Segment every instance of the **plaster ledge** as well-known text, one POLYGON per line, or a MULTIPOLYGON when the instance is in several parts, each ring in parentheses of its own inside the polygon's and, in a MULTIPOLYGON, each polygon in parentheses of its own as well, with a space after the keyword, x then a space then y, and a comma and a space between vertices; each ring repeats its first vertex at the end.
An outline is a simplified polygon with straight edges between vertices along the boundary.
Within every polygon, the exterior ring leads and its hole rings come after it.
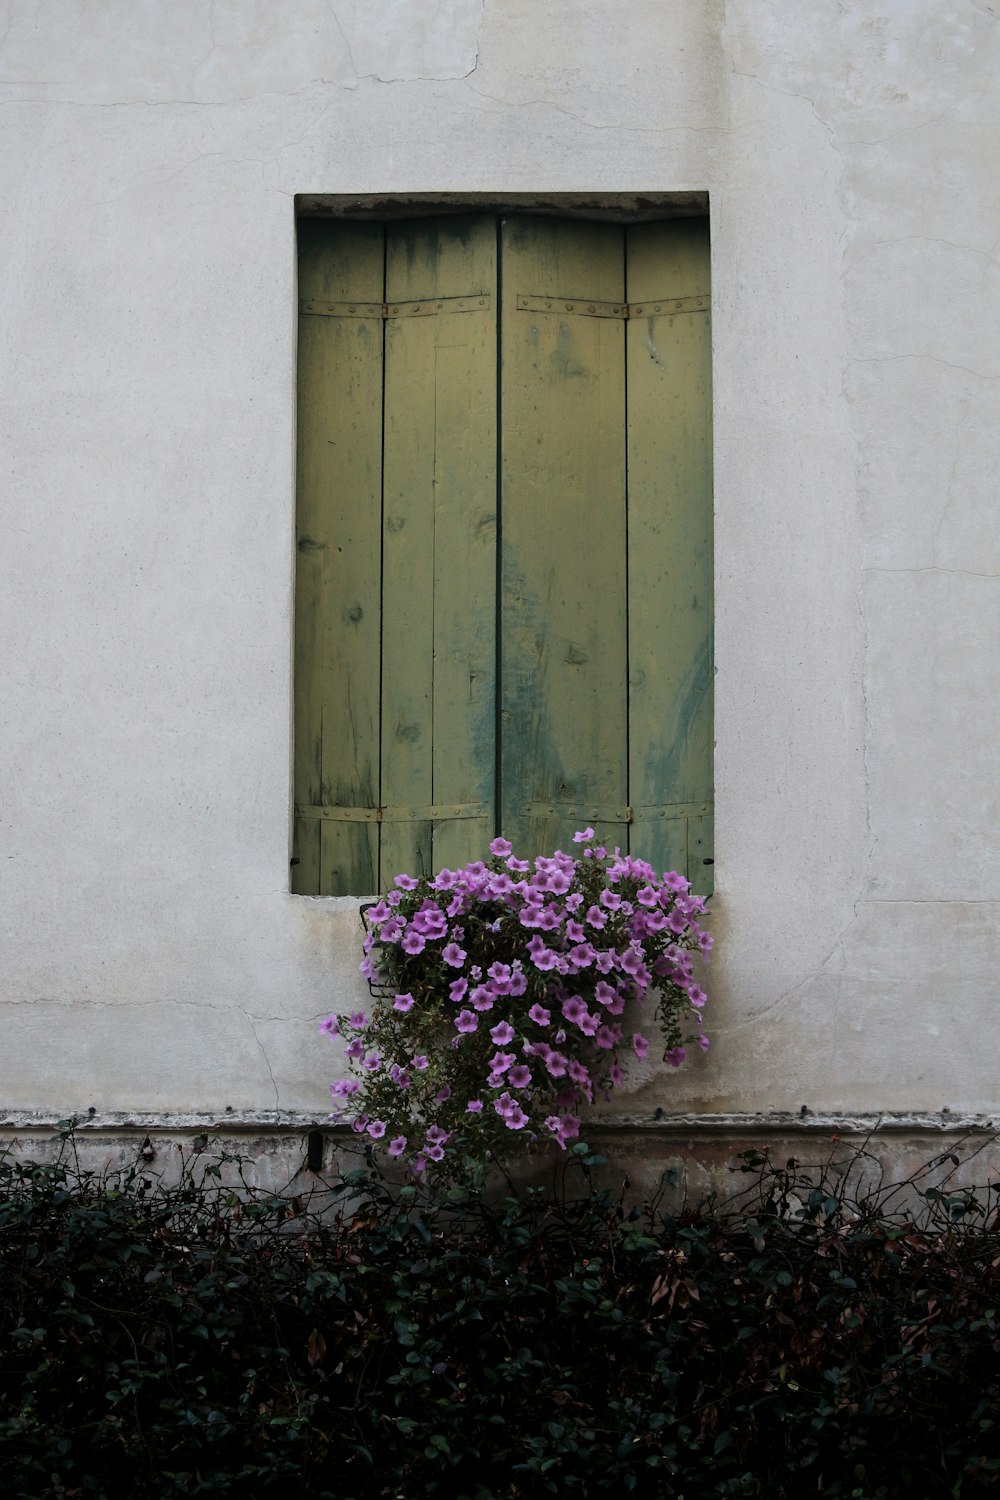
MULTIPOLYGON (((585 1124, 586 1134, 639 1133, 664 1136, 829 1135, 863 1137, 875 1134, 942 1134, 993 1133, 1000 1130, 1000 1117, 978 1113, 899 1111, 851 1113, 759 1112, 669 1113, 657 1109, 654 1113, 593 1115, 585 1124)), ((321 1128, 335 1135, 350 1135, 348 1127, 332 1125, 322 1113, 285 1110, 227 1110, 219 1112, 153 1111, 102 1111, 94 1110, 75 1116, 75 1127, 80 1134, 184 1133, 292 1135, 321 1128)), ((0 1110, 0 1131, 12 1134, 58 1132, 72 1116, 51 1111, 0 1110)))

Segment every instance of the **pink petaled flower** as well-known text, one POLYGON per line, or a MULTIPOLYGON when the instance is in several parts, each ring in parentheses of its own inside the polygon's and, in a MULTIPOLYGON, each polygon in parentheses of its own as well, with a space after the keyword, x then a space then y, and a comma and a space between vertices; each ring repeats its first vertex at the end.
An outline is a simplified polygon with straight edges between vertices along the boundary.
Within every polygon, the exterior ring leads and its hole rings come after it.
POLYGON ((553 1050, 548 1053, 545 1058, 545 1066, 552 1077, 560 1077, 565 1075, 567 1071, 567 1060, 563 1055, 558 1052, 553 1050))
POLYGON ((427 1141, 435 1145, 445 1145, 450 1137, 449 1132, 444 1131, 440 1126, 432 1125, 427 1131, 427 1141))
POLYGON ((585 930, 579 921, 571 919, 567 921, 565 931, 567 941, 574 944, 585 941, 585 930))
POLYGON ((362 1059, 362 1067, 370 1072, 375 1072, 379 1070, 381 1066, 381 1058, 377 1052, 373 1052, 362 1059))
POLYGON ((536 1003, 530 1009, 528 1013, 531 1020, 536 1024, 540 1026, 549 1026, 551 1019, 551 1015, 549 1010, 536 1003))
POLYGON ((710 1043, 707 1035, 702 1034, 697 1037, 697 1044, 702 1050, 704 1052, 708 1050, 710 1043))
POLYGON ((516 1107, 516 1103, 508 1092, 505 1091, 494 1100, 494 1108, 497 1114, 503 1117, 512 1109, 516 1107))
POLYGON ((406 1136, 400 1135, 390 1141, 387 1149, 389 1156, 394 1157, 400 1156, 406 1148, 407 1140, 406 1136))
POLYGON ((579 1027, 583 1034, 589 1036, 594 1036, 598 1029, 599 1025, 599 1017, 593 1013, 587 1012, 583 1018, 579 1021, 579 1027))
POLYGON ((449 983, 449 995, 451 1000, 456 1003, 461 1001, 464 997, 468 989, 468 981, 463 977, 449 983))
POLYGON ((660 897, 659 891, 651 885, 646 885, 639 890, 636 898, 640 905, 650 908, 658 905, 660 897))
POLYGON ((414 1159, 412 1163, 412 1169, 413 1173, 418 1174, 423 1173, 426 1168, 426 1157, 422 1154, 418 1154, 414 1159))
POLYGON ((475 1013, 467 1009, 463 1009, 455 1019, 454 1025, 460 1033, 471 1033, 478 1029, 478 1019, 475 1013))
POLYGON ((686 1050, 681 1045, 665 1051, 663 1060, 670 1066, 674 1068, 679 1068, 686 1058, 686 1050))
POLYGON ((611 1066, 609 1073, 610 1080, 613 1086, 618 1087, 622 1087, 625 1082, 625 1074, 619 1063, 616 1060, 611 1066))
POLYGON ((643 967, 642 956, 634 947, 630 946, 621 957, 621 966, 623 971, 634 977, 643 967))
POLYGON ((482 1111, 483 1107, 482 1101, 478 1099, 471 1099, 467 1102, 466 1111, 472 1113, 478 1113, 482 1111))
POLYGON ((414 1003, 413 995, 406 992, 400 992, 395 998, 393 1004, 393 1009, 399 1012, 408 1012, 412 1007, 414 1003))
POLYGON ((363 1011, 357 1011, 350 1014, 349 1019, 350 1026, 356 1029, 360 1029, 366 1027, 367 1023, 367 1017, 363 1011))
POLYGON ((412 1058, 411 1063, 412 1067, 419 1071, 425 1071, 429 1065, 427 1057, 423 1055, 417 1055, 412 1058))
POLYGON ((507 858, 506 863, 508 868, 515 873, 526 873, 530 867, 529 861, 519 859, 511 855, 507 858))
POLYGON ((594 997, 597 1002, 602 1005, 612 1004, 616 997, 616 992, 612 986, 601 980, 595 985, 594 997))
POLYGON ((413 956, 421 953, 426 945, 426 940, 423 935, 411 927, 402 938, 401 945, 405 952, 413 956))
POLYGON ((620 894, 606 889, 602 891, 598 899, 601 906, 605 907, 607 910, 612 911, 619 909, 621 905, 621 898, 620 894))
POLYGON ((589 942, 582 942, 577 944, 570 950, 569 957, 573 964, 578 968, 588 967, 594 962, 596 955, 595 951, 589 942))
POLYGON ((355 1093, 359 1092, 361 1085, 357 1080, 341 1080, 331 1084, 330 1089, 331 1095, 336 1098, 345 1099, 355 1093))
POLYGON ((590 1076, 588 1071, 585 1066, 575 1059, 570 1059, 567 1063, 567 1072, 569 1077, 576 1083, 585 1086, 590 1083, 590 1076))
POLYGON ((617 952, 613 949, 598 951, 596 958, 596 966, 599 972, 603 974, 608 974, 614 971, 618 963, 618 957, 617 952))
POLYGON ((562 1004, 562 1016, 572 1024, 579 1026, 581 1022, 588 1014, 587 1007, 579 996, 573 995, 562 1004))
POLYGON ((438 890, 444 890, 451 889, 455 885, 457 877, 455 872, 444 867, 442 870, 438 872, 431 884, 432 888, 438 890))
POLYGON ((699 933, 697 940, 700 951, 707 956, 711 951, 714 945, 714 938, 707 932, 703 931, 699 933))
POLYGON ((350 1043, 346 1049, 346 1056, 352 1060, 360 1060, 364 1055, 365 1050, 363 1042, 360 1038, 355 1038, 350 1043))
POLYGON ((393 916, 384 924, 378 940, 384 944, 393 944, 404 930, 406 924, 404 920, 398 916, 393 916))
POLYGON ((487 1011, 493 1008, 494 1002, 494 995, 488 987, 479 984, 471 993, 470 999, 473 1006, 477 1011, 487 1011))
POLYGON ((593 828, 589 827, 573 834, 572 839, 573 843, 584 843, 593 839, 595 835, 593 828))
POLYGON ((693 983, 688 990, 688 999, 695 1008, 701 1008, 706 1004, 707 996, 703 990, 697 985, 693 983))
POLYGON ((339 1018, 335 1015, 331 1015, 319 1024, 319 1032, 335 1036, 339 1034, 339 1018))
POLYGON ((495 1045, 502 1046, 508 1043, 513 1039, 515 1034, 514 1030, 507 1021, 502 1021, 490 1029, 490 1036, 495 1045))
POLYGON ((381 1120, 377 1119, 370 1122, 367 1127, 368 1134, 374 1139, 380 1139, 386 1134, 386 1124, 381 1120))
POLYGON ((407 1089, 410 1085, 410 1078, 407 1072, 394 1063, 389 1070, 389 1075, 392 1082, 402 1089, 407 1089))
POLYGON ((513 1065, 516 1059, 514 1054, 499 1051, 490 1059, 488 1064, 492 1071, 495 1075, 504 1073, 513 1065))
POLYGON ((491 854, 504 859, 512 853, 512 846, 510 842, 501 837, 497 837, 490 843, 489 848, 491 854))
POLYGON ((504 1122, 507 1128, 513 1130, 520 1130, 529 1122, 529 1116, 517 1105, 504 1116, 504 1122))
POLYGON ((585 915, 585 920, 590 926, 599 931, 605 928, 607 919, 605 914, 598 905, 592 905, 588 909, 585 915))
POLYGON ((634 1033, 632 1040, 634 1050, 637 1058, 642 1059, 647 1055, 649 1044, 648 1040, 641 1033, 634 1033))
POLYGON ((452 1096, 452 1090, 450 1086, 446 1084, 433 1096, 436 1102, 445 1102, 452 1096))
POLYGON ((398 875, 394 879, 394 885, 400 889, 409 891, 415 889, 418 883, 417 880, 407 874, 403 873, 398 875))
POLYGON ((527 1066, 520 1064, 510 1069, 507 1075, 507 1080, 511 1086, 517 1089, 527 1088, 533 1079, 530 1071, 527 1066))
POLYGON ((432 898, 427 897, 412 918, 412 925, 427 937, 436 939, 444 936, 447 930, 447 922, 444 914, 432 898))
POLYGON ((465 951, 456 943, 453 942, 446 945, 442 951, 442 957, 445 963, 452 967, 460 968, 464 965, 467 955, 465 951))
POLYGON ((444 1157, 445 1153, 444 1148, 440 1145, 432 1145, 425 1148, 425 1154, 428 1159, 435 1162, 440 1162, 444 1157))

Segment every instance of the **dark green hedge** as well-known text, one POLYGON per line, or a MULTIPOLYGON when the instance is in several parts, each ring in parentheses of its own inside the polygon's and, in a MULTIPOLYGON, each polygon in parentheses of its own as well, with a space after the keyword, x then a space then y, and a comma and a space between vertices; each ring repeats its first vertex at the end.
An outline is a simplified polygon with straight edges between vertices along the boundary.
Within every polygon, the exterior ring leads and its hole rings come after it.
POLYGON ((707 1206, 672 1217, 653 1206, 630 1212, 590 1184, 585 1146, 557 1203, 533 1190, 492 1200, 475 1190, 431 1198, 390 1189, 367 1168, 338 1182, 322 1206, 231 1191, 216 1167, 192 1169, 176 1188, 150 1187, 140 1171, 102 1180, 64 1164, 28 1167, 6 1160, 0 1183, 0 1494, 7 1500, 183 1496, 384 1497, 656 1496, 881 1497, 891 1500, 994 1494, 1000 1485, 999 1230, 995 1199, 933 1190, 894 1212, 884 1192, 847 1204, 842 1178, 747 1159, 752 1189, 735 1210, 707 1206))

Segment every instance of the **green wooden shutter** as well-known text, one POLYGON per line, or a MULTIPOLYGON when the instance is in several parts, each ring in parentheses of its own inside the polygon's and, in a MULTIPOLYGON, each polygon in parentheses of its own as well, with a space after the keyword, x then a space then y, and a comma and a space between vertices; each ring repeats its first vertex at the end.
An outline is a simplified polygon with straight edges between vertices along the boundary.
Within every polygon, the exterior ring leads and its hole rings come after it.
POLYGON ((658 867, 685 871, 697 891, 710 892, 713 818, 713 558, 712 535, 710 267, 707 219, 684 219, 631 227, 627 237, 627 284, 630 314, 627 327, 629 546, 629 785, 633 814, 631 849, 658 867))
POLYGON ((633 227, 521 218, 500 225, 485 216, 373 226, 324 222, 302 224, 300 258, 299 543, 296 594, 295 890, 316 894, 371 893, 403 868, 417 874, 479 856, 496 830, 528 856, 562 845, 583 825, 659 865, 684 869, 699 890, 710 889, 712 809, 712 559, 710 350, 707 222, 693 219, 633 227))
POLYGON ((401 869, 419 873, 472 856, 491 838, 495 821, 496 237, 493 219, 452 219, 376 227, 320 221, 303 223, 300 238, 298 553, 296 581, 294 890, 312 894, 373 894, 401 869))
POLYGON ((343 808, 355 814, 377 807, 380 650, 381 471, 383 366, 383 232, 380 226, 309 221, 300 224, 299 291, 298 503, 295 650, 295 802, 293 889, 314 895, 375 890, 378 882, 378 824, 359 816, 335 816, 343 808))
POLYGON ((492 838, 495 818, 496 447, 496 237, 493 219, 446 220, 391 225, 386 246, 386 409, 384 435, 383 607, 381 781, 383 885, 401 870, 420 875, 476 856, 492 838))
POLYGON ((508 221, 502 231, 501 425, 502 567, 500 804, 504 831, 520 853, 552 852, 587 822, 614 843, 627 839, 627 668, 624 377, 624 246, 621 226, 539 219, 508 221))

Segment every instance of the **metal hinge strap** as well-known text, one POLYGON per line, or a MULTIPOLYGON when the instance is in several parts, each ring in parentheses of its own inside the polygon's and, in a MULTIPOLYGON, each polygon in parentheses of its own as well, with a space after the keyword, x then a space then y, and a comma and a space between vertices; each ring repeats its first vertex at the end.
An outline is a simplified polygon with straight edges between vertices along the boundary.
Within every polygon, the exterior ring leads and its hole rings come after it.
POLYGON ((473 295, 382 303, 373 303, 300 299, 299 309, 302 314, 329 317, 367 319, 371 320, 486 311, 490 309, 491 299, 489 294, 471 294, 473 295))
POLYGON ((623 303, 518 294, 516 300, 517 311, 628 320, 641 317, 666 316, 709 310, 710 298, 706 295, 655 299, 634 303, 623 303))
POLYGON ((446 821, 492 817, 492 804, 483 802, 472 804, 437 804, 406 807, 348 807, 328 805, 295 805, 295 815, 300 818, 344 822, 397 823, 431 821, 446 821))

